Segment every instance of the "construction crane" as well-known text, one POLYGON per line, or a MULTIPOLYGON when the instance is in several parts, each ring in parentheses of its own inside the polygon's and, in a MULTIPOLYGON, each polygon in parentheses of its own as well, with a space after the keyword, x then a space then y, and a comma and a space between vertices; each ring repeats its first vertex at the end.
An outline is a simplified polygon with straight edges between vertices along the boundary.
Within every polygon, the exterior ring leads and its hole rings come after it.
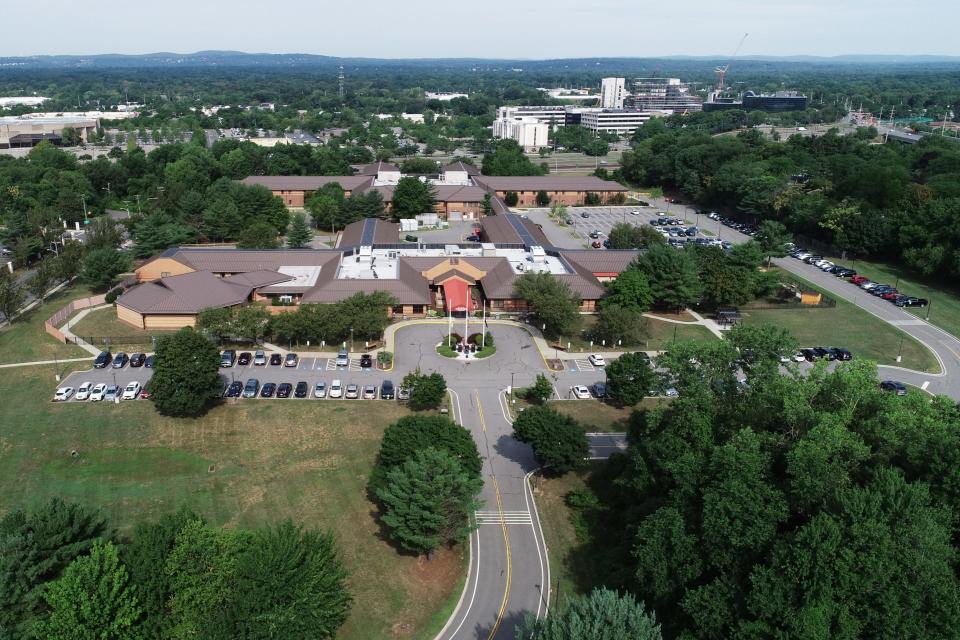
POLYGON ((749 34, 745 33, 731 56, 727 64, 715 68, 715 73, 717 73, 719 77, 718 84, 716 90, 716 95, 718 96, 722 93, 724 86, 725 76, 733 60, 737 55, 743 44, 749 34))

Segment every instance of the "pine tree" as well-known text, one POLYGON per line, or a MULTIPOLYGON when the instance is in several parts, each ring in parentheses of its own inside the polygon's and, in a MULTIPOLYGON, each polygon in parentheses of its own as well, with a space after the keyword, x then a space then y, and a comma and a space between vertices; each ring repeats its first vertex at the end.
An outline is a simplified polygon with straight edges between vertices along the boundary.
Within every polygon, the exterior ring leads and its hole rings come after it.
POLYGON ((312 240, 313 236, 306 219, 305 213, 297 213, 292 216, 290 224, 287 230, 286 239, 288 247, 293 248, 301 248, 306 246, 312 240))

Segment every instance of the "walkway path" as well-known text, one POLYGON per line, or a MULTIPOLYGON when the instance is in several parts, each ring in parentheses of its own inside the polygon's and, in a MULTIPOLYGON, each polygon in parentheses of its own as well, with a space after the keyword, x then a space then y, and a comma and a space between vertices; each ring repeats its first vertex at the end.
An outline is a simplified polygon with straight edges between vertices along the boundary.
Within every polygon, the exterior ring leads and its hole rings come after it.
POLYGON ((114 306, 110 304, 105 304, 96 306, 89 307, 80 311, 77 315, 71 318, 62 326, 58 328, 67 340, 71 340, 78 346, 95 356, 101 352, 101 349, 78 338, 69 328, 92 312, 107 308, 114 306))

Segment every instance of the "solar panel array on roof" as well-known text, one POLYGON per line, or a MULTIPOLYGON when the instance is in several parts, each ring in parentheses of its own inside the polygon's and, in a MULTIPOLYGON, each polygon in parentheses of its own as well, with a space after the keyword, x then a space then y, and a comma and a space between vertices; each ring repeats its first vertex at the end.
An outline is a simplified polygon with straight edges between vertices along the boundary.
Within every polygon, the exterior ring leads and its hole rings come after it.
POLYGON ((361 246, 372 246, 374 242, 374 236, 378 219, 372 218, 367 218, 364 222, 363 231, 361 237, 361 246))
POLYGON ((506 215, 507 220, 508 220, 520 237, 523 243, 528 247, 535 246, 539 244, 532 236, 527 228, 523 224, 521 219, 514 215, 506 215))

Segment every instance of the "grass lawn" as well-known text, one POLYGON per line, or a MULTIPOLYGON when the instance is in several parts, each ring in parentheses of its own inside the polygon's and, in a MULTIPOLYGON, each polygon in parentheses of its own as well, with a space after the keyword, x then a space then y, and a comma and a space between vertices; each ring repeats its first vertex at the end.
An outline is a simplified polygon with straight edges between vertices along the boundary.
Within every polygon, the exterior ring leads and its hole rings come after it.
MULTIPOLYGON (((896 358, 902 339, 902 361, 899 366, 927 372, 939 372, 939 366, 933 354, 917 341, 902 331, 848 302, 838 298, 837 306, 832 308, 788 309, 756 309, 742 308, 743 323, 748 325, 772 324, 789 330, 803 347, 818 346, 835 346, 849 348, 855 357, 872 360, 879 364, 897 365, 896 358)), ((790 276, 814 290, 819 290, 810 283, 795 276, 790 276)))
POLYGON ((872 280, 896 286, 898 290, 907 295, 928 299, 931 303, 929 308, 905 308, 919 317, 925 318, 929 309, 931 323, 937 325, 955 336, 960 336, 960 289, 949 289, 946 285, 927 280, 895 265, 859 260, 841 260, 837 258, 830 258, 837 264, 844 264, 872 280))
POLYGON ((61 308, 73 300, 90 296, 93 292, 81 285, 75 285, 66 288, 48 297, 43 303, 17 318, 12 325, 0 328, 0 364, 83 357, 89 355, 86 351, 74 345, 69 345, 58 342, 44 331, 44 322, 61 308))
POLYGON ((627 422, 634 409, 651 409, 662 403, 671 401, 671 398, 645 398, 635 407, 620 407, 606 402, 582 400, 555 400, 547 403, 553 408, 559 412, 574 418, 590 432, 625 432, 627 428, 627 422))
MULTIPOLYGON (((117 317, 115 307, 111 307, 93 311, 75 323, 71 323, 71 330, 78 336, 86 339, 107 337, 124 339, 122 343, 117 342, 116 349, 122 350, 131 345, 140 345, 148 347, 152 345, 151 336, 172 332, 168 331, 144 331, 121 321, 117 317), (136 341, 137 337, 141 341, 136 341)), ((98 339, 97 344, 101 344, 98 339)))
POLYGON ((276 523, 289 517, 308 526, 333 529, 350 575, 349 581, 355 600, 352 614, 337 638, 431 638, 443 624, 442 611, 449 611, 457 599, 466 561, 463 548, 437 554, 429 564, 395 551, 381 536, 365 487, 385 426, 408 412, 400 403, 361 401, 265 401, 217 407, 202 419, 186 421, 161 418, 148 402, 105 404, 52 404, 46 401, 54 386, 52 367, 30 367, 0 371, 0 395, 21 400, 0 406, 0 512, 36 505, 55 495, 98 508, 120 532, 129 531, 136 520, 151 519, 185 504, 216 525, 250 527, 276 523))
POLYGON ((645 339, 641 344, 605 345, 595 341, 592 346, 588 337, 596 321, 596 316, 584 316, 582 326, 583 330, 579 335, 571 337, 562 336, 560 342, 565 345, 568 341, 572 352, 585 352, 601 350, 638 349, 648 351, 660 351, 666 349, 673 341, 680 342, 692 341, 699 342, 707 342, 717 339, 711 332, 701 325, 687 325, 663 321, 645 317, 645 339))

